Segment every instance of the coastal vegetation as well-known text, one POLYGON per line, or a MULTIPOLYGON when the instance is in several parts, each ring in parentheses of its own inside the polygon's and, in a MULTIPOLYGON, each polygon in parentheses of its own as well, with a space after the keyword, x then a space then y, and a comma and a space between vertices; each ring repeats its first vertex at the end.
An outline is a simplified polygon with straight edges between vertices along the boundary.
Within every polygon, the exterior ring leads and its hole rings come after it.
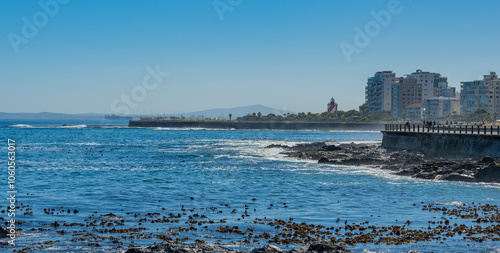
POLYGON ((335 113, 330 112, 314 113, 308 112, 290 113, 286 113, 282 115, 278 115, 271 113, 267 115, 263 115, 259 112, 255 113, 255 112, 242 117, 238 117, 237 120, 242 121, 329 121, 344 122, 367 121, 371 120, 362 115, 359 111, 355 110, 343 111, 340 110, 335 113))
POLYGON ((354 110, 344 111, 340 110, 335 113, 331 112, 314 113, 308 112, 290 113, 286 113, 282 115, 271 113, 267 115, 263 115, 259 112, 250 113, 242 117, 237 118, 238 121, 318 121, 341 122, 389 122, 402 121, 421 122, 425 120, 438 121, 443 125, 445 121, 450 123, 454 122, 469 122, 480 123, 495 122, 499 115, 497 111, 493 116, 483 109, 479 108, 474 112, 469 111, 467 115, 458 115, 456 111, 447 114, 441 117, 431 114, 414 115, 410 110, 410 115, 402 114, 407 117, 405 119, 401 119, 388 115, 383 115, 380 113, 372 113, 366 106, 361 105, 358 110, 354 110))
POLYGON ((403 118, 399 119, 390 115, 371 112, 365 105, 361 105, 358 110, 351 109, 347 111, 339 110, 336 112, 326 112, 318 113, 306 112, 277 114, 271 113, 265 115, 261 112, 254 112, 234 119, 233 114, 229 113, 226 119, 222 117, 218 118, 205 118, 201 119, 170 117, 140 118, 146 120, 171 120, 194 121, 225 121, 229 118, 229 121, 276 121, 319 122, 343 122, 347 123, 362 122, 388 122, 407 121, 420 123, 424 121, 435 121, 441 124, 450 123, 469 123, 482 124, 495 122, 499 115, 497 111, 493 116, 483 109, 479 108, 474 112, 468 111, 467 115, 460 115, 455 111, 442 116, 441 117, 433 114, 426 114, 418 115, 411 111, 407 114, 403 112, 403 118))

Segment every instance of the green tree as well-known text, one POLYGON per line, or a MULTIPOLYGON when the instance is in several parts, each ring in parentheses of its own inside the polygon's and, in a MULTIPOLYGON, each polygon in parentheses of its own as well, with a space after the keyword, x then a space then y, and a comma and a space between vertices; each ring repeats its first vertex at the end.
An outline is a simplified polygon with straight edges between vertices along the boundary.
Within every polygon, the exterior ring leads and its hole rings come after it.
POLYGON ((276 115, 272 113, 269 114, 265 117, 269 120, 274 120, 276 117, 276 115))
POLYGON ((359 111, 361 114, 361 115, 366 117, 367 115, 368 107, 366 105, 362 105, 360 106, 359 107, 359 111))
POLYGON ((344 121, 345 119, 345 112, 341 110, 338 110, 336 114, 334 115, 336 115, 336 119, 339 121, 344 121))
POLYGON ((346 112, 346 117, 349 117, 362 116, 360 112, 356 110, 350 110, 346 112))

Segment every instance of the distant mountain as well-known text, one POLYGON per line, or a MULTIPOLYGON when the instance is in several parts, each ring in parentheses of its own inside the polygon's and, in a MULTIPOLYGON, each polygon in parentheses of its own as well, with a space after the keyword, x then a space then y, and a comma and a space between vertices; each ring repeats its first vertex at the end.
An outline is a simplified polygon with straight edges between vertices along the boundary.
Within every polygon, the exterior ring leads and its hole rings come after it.
POLYGON ((284 110, 280 110, 262 105, 257 105, 229 108, 224 108, 212 109, 194 112, 188 113, 184 113, 183 116, 187 118, 218 118, 229 119, 228 115, 231 114, 233 119, 255 112, 256 113, 260 112, 264 115, 268 115, 270 113, 279 114, 281 115, 285 113, 293 113, 290 111, 284 110))
MULTIPOLYGON (((261 112, 263 116, 270 113, 279 114, 283 114, 291 111, 280 110, 262 105, 250 105, 252 106, 247 106, 231 108, 226 108, 212 109, 188 113, 183 113, 182 116, 189 118, 218 118, 229 119, 228 115, 231 113, 233 119, 255 112, 256 113, 261 112)), ((91 119, 104 120, 105 114, 94 113, 71 114, 46 112, 34 113, 12 113, 0 112, 0 119, 31 119, 29 120, 37 119, 91 119)), ((129 115, 134 119, 138 119, 141 115, 129 115)), ((150 115, 148 116, 179 116, 181 115, 150 115)))

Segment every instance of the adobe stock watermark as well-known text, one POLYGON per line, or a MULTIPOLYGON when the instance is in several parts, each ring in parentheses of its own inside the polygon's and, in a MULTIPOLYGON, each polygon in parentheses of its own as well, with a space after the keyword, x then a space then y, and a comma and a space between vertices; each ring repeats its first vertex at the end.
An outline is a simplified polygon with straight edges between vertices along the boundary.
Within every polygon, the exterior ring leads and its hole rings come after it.
POLYGON ((144 67, 148 73, 143 77, 142 84, 136 86, 131 90, 130 94, 122 94, 120 98, 113 101, 111 105, 111 109, 114 114, 119 115, 129 115, 131 109, 137 108, 138 104, 146 99, 148 92, 156 89, 159 84, 163 82, 163 78, 168 76, 170 74, 167 72, 162 72, 160 69, 160 65, 156 65, 156 69, 152 69, 150 66, 144 67))
POLYGON ((45 27, 48 23, 50 19, 55 17, 58 13, 60 9, 61 5, 67 4, 71 0, 39 0, 38 3, 42 10, 35 12, 30 19, 25 16, 21 18, 23 24, 21 30, 19 34, 12 32, 7 33, 7 37, 15 53, 18 54, 19 52, 19 48, 21 44, 28 44, 30 39, 32 39, 36 37, 39 31, 39 29, 45 27))
POLYGON ((8 209, 7 207, 8 214, 7 214, 10 219, 8 219, 6 224, 10 224, 6 228, 8 232, 7 236, 11 239, 8 242, 10 246, 15 246, 16 234, 16 221, 15 217, 16 213, 16 201, 17 203, 16 197, 17 193, 16 184, 16 141, 9 138, 8 141, 8 173, 7 171, 8 177, 8 186, 9 190, 7 191, 9 198, 6 199, 9 201, 8 209))
POLYGON ((219 17, 220 21, 224 21, 224 16, 227 11, 232 11, 234 10, 236 6, 240 5, 243 1, 244 0, 215 0, 213 3, 214 8, 217 13, 219 17))
POLYGON ((366 23, 363 30, 357 26, 354 27, 355 35, 353 39, 353 45, 345 42, 340 42, 340 48, 348 64, 352 61, 351 57, 354 53, 359 54, 361 53, 361 49, 366 48, 370 43, 372 38, 377 37, 381 33, 382 29, 386 27, 390 24, 392 20, 392 16, 399 14, 403 11, 403 7, 399 0, 390 0, 387 4, 387 8, 383 10, 377 12, 373 10, 370 13, 374 20, 372 20, 366 23))

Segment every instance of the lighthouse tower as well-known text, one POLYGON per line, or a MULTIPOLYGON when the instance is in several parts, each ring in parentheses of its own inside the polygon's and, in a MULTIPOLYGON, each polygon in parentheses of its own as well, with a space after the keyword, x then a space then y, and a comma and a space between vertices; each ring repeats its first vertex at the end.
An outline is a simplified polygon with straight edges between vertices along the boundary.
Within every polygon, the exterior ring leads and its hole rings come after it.
POLYGON ((331 102, 327 104, 327 111, 330 112, 336 113, 338 108, 338 104, 336 104, 334 98, 332 97, 330 101, 331 102))

